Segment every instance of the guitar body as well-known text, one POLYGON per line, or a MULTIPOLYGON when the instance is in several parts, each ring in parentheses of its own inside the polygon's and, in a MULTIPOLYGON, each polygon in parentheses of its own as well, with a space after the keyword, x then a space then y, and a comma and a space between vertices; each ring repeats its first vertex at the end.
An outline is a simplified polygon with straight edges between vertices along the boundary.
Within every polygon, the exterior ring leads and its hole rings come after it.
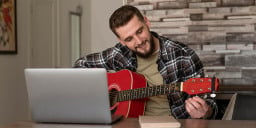
MULTIPOLYGON (((134 72, 127 70, 121 70, 121 71, 113 73, 109 73, 107 74, 108 78, 108 89, 110 92, 114 90, 118 91, 129 90, 138 88, 142 88, 147 86, 146 80, 145 80, 144 76, 138 74, 134 72)), ((110 109, 113 110, 115 115, 122 115, 127 118, 128 117, 137 117, 144 114, 145 104, 146 98, 142 98, 144 99, 141 99, 125 101, 114 103, 114 105, 112 105, 110 109)))

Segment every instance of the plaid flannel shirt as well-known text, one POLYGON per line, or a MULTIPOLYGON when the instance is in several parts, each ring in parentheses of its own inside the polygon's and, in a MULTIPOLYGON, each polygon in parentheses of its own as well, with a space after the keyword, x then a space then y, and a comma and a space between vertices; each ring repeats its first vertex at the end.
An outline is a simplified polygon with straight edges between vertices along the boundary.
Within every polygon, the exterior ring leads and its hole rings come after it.
MULTIPOLYGON (((177 82, 181 82, 193 77, 197 77, 203 74, 203 66, 199 58, 193 50, 189 48, 185 45, 179 42, 169 40, 168 38, 159 35, 154 32, 151 32, 153 36, 157 37, 160 43, 160 47, 158 59, 156 63, 158 64, 158 69, 163 78, 165 84, 169 84, 177 82)), ((128 47, 124 46, 118 43, 113 47, 109 48, 101 52, 88 55, 80 58, 76 61, 74 67, 77 68, 104 68, 107 70, 113 70, 118 71, 123 69, 127 69, 136 72, 137 65, 137 61, 136 56, 128 47)), ((169 102, 171 113, 175 118, 180 119, 191 118, 185 108, 185 100, 190 96, 185 93, 181 92, 177 92, 167 95, 169 102)), ((213 99, 205 99, 209 106, 213 109, 213 113, 211 119, 215 119, 217 112, 217 105, 213 99)))

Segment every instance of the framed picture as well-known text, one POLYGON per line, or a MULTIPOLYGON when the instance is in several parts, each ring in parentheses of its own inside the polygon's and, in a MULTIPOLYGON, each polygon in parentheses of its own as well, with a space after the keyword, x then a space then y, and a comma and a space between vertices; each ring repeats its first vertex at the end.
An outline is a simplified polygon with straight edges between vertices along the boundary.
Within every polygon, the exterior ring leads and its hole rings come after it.
POLYGON ((17 54, 17 41, 16 36, 17 38, 16 21, 16 0, 0 0, 0 54, 17 54))

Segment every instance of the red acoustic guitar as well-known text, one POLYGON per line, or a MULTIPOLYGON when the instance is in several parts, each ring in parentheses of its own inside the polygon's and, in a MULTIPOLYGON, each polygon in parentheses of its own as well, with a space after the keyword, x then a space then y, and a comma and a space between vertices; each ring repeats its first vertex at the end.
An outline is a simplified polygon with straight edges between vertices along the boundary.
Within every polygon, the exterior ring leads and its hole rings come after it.
POLYGON ((134 72, 127 70, 121 70, 121 71, 113 73, 109 73, 107 74, 108 78, 108 87, 110 99, 111 108, 110 109, 114 111, 114 114, 118 115, 122 115, 125 117, 138 117, 139 115, 143 115, 145 107, 145 101, 146 101, 148 97, 167 94, 176 91, 180 91, 185 92, 191 95, 201 94, 206 93, 210 93, 217 90, 219 86, 218 81, 218 79, 214 78, 192 78, 184 82, 177 83, 169 85, 164 85, 147 87, 147 83, 144 76, 134 72))

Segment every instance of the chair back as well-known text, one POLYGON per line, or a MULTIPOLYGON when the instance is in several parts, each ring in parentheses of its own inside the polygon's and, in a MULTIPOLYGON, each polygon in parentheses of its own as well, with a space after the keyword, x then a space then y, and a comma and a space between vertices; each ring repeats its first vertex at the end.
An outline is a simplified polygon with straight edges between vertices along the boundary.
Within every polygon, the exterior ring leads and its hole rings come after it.
POLYGON ((256 120, 256 94, 240 94, 238 93, 236 97, 236 101, 235 101, 233 113, 232 118, 232 120, 256 120))

